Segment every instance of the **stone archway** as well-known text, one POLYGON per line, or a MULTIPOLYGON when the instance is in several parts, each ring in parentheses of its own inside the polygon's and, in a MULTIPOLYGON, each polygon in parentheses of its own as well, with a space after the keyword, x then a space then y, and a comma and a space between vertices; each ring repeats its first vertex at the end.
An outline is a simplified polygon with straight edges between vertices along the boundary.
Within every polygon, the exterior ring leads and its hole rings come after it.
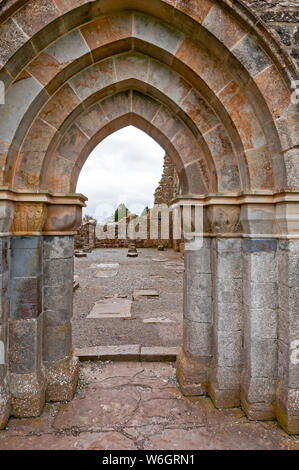
POLYGON ((181 389, 188 395, 209 394, 217 407, 242 406, 249 418, 264 420, 276 417, 288 432, 297 433, 299 424, 297 344, 298 340, 298 317, 296 313, 296 278, 298 267, 298 159, 297 107, 291 101, 292 81, 297 77, 292 64, 260 22, 239 2, 206 0, 94 1, 29 1, 4 2, 0 15, 3 26, 0 37, 4 46, 0 53, 0 78, 6 86, 5 104, 0 107, 1 252, 2 256, 0 338, 7 354, 0 368, 0 425, 4 426, 10 413, 16 416, 36 416, 41 412, 45 399, 52 401, 71 400, 76 386, 78 365, 72 354, 71 339, 73 236, 80 219, 85 197, 74 194, 77 178, 90 151, 105 137, 121 127, 132 123, 159 141, 175 164, 180 178, 180 195, 175 203, 178 210, 185 200, 204 209, 203 248, 186 253, 184 324, 184 342, 177 366, 181 389))

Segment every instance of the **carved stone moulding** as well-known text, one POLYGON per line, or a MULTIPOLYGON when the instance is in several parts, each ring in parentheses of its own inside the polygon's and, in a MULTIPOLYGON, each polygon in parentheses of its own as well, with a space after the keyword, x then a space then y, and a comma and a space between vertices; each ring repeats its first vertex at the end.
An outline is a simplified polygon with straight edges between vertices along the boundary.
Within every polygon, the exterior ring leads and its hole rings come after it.
POLYGON ((211 232, 216 235, 221 234, 231 235, 239 233, 241 231, 240 222, 240 217, 241 207, 238 205, 212 205, 207 208, 208 218, 210 222, 211 232))
POLYGON ((79 229, 82 221, 82 207, 74 205, 60 205, 49 205, 47 219, 44 226, 43 234, 48 235, 52 235, 54 232, 58 235, 61 231, 64 235, 66 232, 70 233, 79 229))
POLYGON ((281 193, 224 194, 215 195, 213 194, 201 196, 191 195, 181 196, 172 201, 172 208, 178 209, 182 211, 184 205, 198 206, 202 206, 203 221, 202 225, 203 229, 201 233, 192 234, 196 236, 220 237, 267 238, 294 239, 299 238, 299 195, 297 192, 281 193))
POLYGON ((82 209, 85 205, 86 198, 80 194, 54 194, 47 192, 40 192, 34 193, 22 191, 13 191, 6 188, 0 188, 0 236, 11 235, 23 236, 46 235, 74 235, 81 223, 82 213, 82 209))
POLYGON ((40 203, 16 202, 15 205, 14 217, 12 225, 11 232, 16 235, 36 235, 42 232, 47 216, 47 207, 45 203, 40 203))

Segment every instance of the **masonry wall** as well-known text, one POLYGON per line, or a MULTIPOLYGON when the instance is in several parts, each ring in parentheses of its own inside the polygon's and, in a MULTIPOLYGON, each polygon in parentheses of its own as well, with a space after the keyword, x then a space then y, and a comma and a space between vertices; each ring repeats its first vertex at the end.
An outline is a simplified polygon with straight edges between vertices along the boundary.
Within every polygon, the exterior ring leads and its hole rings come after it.
POLYGON ((267 26, 277 39, 284 47, 288 52, 293 61, 299 66, 299 0, 243 0, 244 3, 265 22, 267 26))

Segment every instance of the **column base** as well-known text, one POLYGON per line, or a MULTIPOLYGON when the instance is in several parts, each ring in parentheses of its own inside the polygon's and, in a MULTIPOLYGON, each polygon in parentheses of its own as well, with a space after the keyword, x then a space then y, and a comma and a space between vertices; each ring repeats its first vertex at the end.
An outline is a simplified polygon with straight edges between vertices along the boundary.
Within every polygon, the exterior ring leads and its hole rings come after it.
POLYGON ((187 356, 182 348, 177 358, 176 364, 177 372, 177 378, 183 395, 188 396, 193 396, 206 395, 208 391, 208 375, 209 369, 210 359, 193 359, 187 356))
POLYGON ((262 421, 266 421, 275 419, 276 417, 274 406, 272 403, 261 402, 253 403, 248 402, 243 392, 241 390, 241 404, 242 408, 246 415, 249 420, 262 421))
POLYGON ((299 434, 299 389, 284 389, 281 387, 278 388, 276 403, 275 405, 276 415, 277 419, 282 428, 289 434, 299 434))
POLYGON ((71 355, 61 360, 54 362, 45 362, 44 364, 46 371, 47 386, 46 391, 46 401, 50 402, 71 401, 76 391, 79 372, 79 359, 72 355, 71 355))
POLYGON ((34 373, 30 374, 21 374, 9 373, 9 381, 11 397, 11 410, 14 417, 20 418, 35 417, 40 416, 45 402, 45 379, 42 373, 38 374, 34 373))
POLYGON ((211 384, 208 389, 209 395, 213 403, 216 408, 232 408, 239 407, 241 402, 240 394, 240 390, 222 390, 218 389, 211 384))
POLYGON ((7 384, 4 382, 0 387, 0 430, 4 429, 6 427, 10 413, 10 396, 8 390, 7 384))

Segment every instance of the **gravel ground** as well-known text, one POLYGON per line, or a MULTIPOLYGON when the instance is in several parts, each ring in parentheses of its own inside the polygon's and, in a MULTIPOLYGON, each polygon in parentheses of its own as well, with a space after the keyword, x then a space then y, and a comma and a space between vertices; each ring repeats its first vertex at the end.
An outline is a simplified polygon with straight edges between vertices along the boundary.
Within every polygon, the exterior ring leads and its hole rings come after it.
POLYGON ((183 256, 170 250, 160 252, 155 249, 138 249, 139 258, 127 258, 127 249, 99 249, 87 255, 87 258, 75 258, 75 276, 81 285, 74 295, 73 332, 73 343, 75 347, 138 344, 145 346, 180 346, 182 342, 183 292, 183 256), (87 317, 96 302, 111 296, 127 296, 131 301, 134 289, 156 289, 159 294, 159 298, 137 300, 132 303, 132 314, 130 319, 88 319, 87 317), (96 277, 98 272, 96 264, 109 264, 120 263, 118 272, 114 277, 100 278, 96 277), (165 317, 173 321, 173 323, 144 323, 142 321, 154 317, 165 317))

